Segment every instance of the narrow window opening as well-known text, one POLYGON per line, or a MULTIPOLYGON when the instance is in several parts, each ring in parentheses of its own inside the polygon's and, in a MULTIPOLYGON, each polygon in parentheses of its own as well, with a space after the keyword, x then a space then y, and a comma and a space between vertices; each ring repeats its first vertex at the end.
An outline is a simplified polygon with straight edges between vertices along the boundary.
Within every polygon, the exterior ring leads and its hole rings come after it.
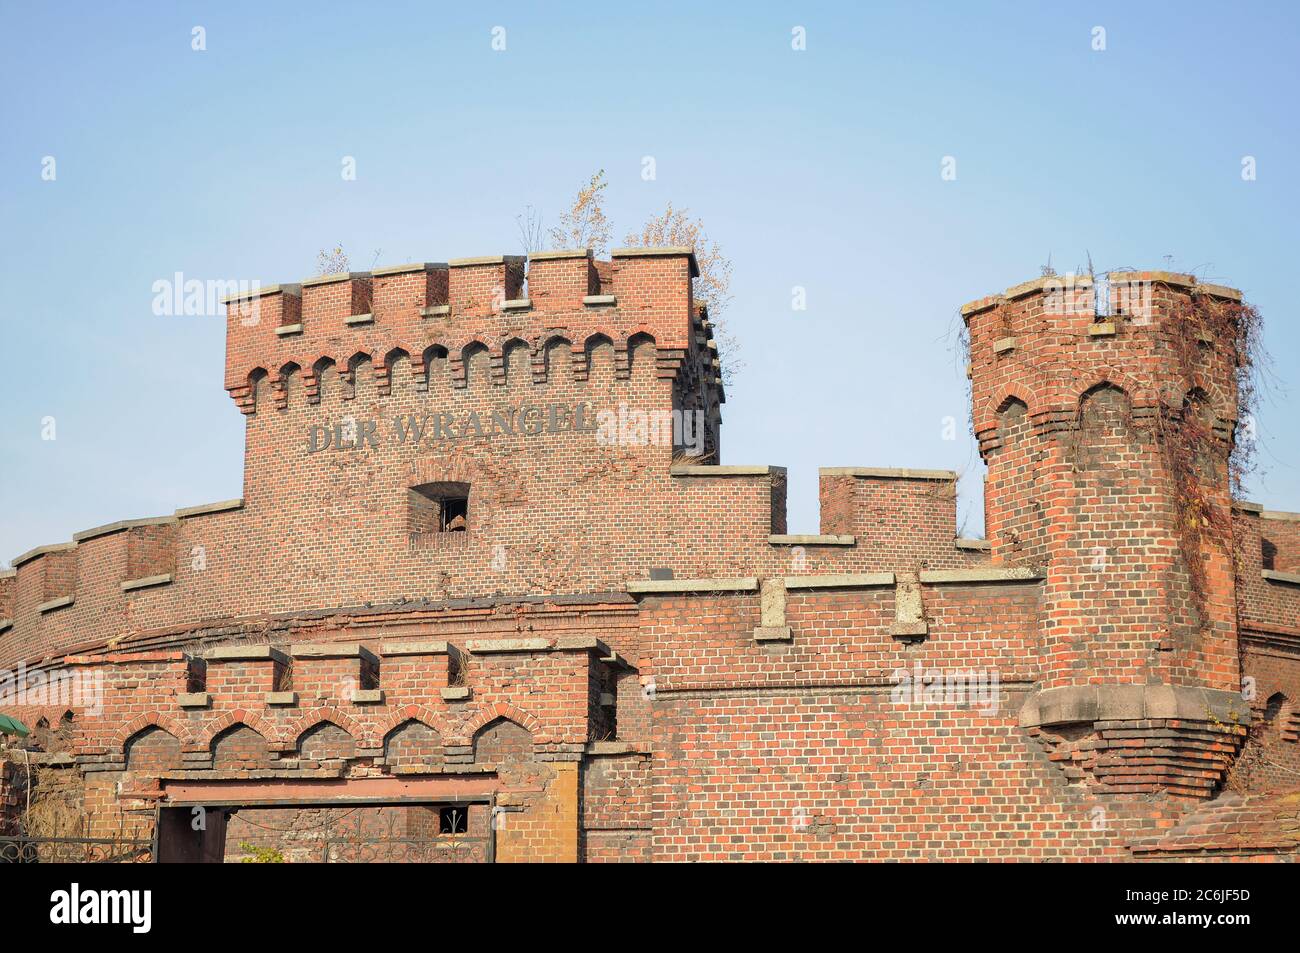
POLYGON ((441 481, 419 485, 408 490, 408 531, 414 536, 439 533, 464 532, 468 530, 470 488, 468 483, 441 481))
POLYGON ((441 531, 448 532, 464 531, 467 525, 468 509, 468 497, 450 497, 442 500, 441 511, 441 531))

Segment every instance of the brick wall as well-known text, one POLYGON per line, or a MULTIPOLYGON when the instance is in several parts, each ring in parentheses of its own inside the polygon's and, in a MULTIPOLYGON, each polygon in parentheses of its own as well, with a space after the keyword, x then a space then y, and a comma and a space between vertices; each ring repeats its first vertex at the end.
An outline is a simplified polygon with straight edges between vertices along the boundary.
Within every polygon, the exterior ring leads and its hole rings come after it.
POLYGON ((581 780, 581 857, 586 862, 631 862, 646 861, 652 859, 653 821, 651 806, 652 781, 649 748, 614 743, 594 746, 595 751, 583 762, 581 780))

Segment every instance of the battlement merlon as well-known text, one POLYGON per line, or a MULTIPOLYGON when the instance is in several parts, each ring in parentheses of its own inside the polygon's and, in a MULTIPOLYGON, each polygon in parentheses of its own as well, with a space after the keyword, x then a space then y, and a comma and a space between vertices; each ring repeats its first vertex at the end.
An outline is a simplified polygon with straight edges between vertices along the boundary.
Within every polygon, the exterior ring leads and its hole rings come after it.
POLYGON ((686 355, 709 330, 694 308, 691 280, 700 274, 692 248, 616 248, 609 263, 596 261, 589 250, 537 252, 529 256, 494 256, 454 259, 446 263, 421 263, 320 276, 297 283, 267 286, 227 297, 227 345, 225 386, 246 414, 255 412, 254 389, 259 378, 301 373, 310 394, 314 378, 325 364, 348 373, 366 361, 384 378, 395 361, 408 360, 417 379, 424 376, 433 355, 447 356, 454 366, 471 349, 487 348, 495 362, 509 343, 520 339, 531 349, 535 364, 549 344, 563 338, 580 358, 591 338, 608 338, 623 355, 636 339, 653 339, 664 367, 675 371, 674 355, 686 355))

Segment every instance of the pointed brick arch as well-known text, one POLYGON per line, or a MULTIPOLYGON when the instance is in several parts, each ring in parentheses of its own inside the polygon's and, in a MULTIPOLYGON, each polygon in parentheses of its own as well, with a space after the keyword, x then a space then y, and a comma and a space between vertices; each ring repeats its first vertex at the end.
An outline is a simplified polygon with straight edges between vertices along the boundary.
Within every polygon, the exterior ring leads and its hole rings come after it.
POLYGON ((539 342, 534 360, 534 381, 539 383, 544 382, 549 383, 553 381, 552 375, 557 372, 556 355, 564 355, 564 360, 567 364, 566 380, 572 380, 582 361, 581 345, 576 346, 568 333, 558 331, 547 335, 539 342))
POLYGON ((413 720, 422 723, 438 733, 441 737, 446 737, 448 729, 445 718, 429 706, 417 704, 408 704, 389 713, 387 717, 371 726, 373 733, 367 740, 366 747, 380 747, 392 731, 409 721, 413 720))
POLYGON ((1159 395, 1153 387, 1138 380, 1131 375, 1114 367, 1100 366, 1089 370, 1085 375, 1075 376, 1069 385, 1068 392, 1061 396, 1067 401, 1065 409, 1074 410, 1078 408, 1086 396, 1106 386, 1124 391, 1133 409, 1155 407, 1159 402, 1159 395))
POLYGON ((445 763, 447 739, 444 721, 436 712, 426 706, 411 704, 394 713, 384 721, 375 746, 382 751, 385 764, 392 770, 413 771, 436 769, 445 763))
POLYGON ((533 734, 536 742, 541 729, 541 723, 531 714, 507 702, 497 702, 481 706, 461 727, 464 743, 471 743, 473 737, 478 730, 496 719, 501 718, 511 721, 533 734))
POLYGON ((111 746, 113 750, 124 750, 127 742, 142 731, 150 727, 160 728, 179 740, 183 750, 192 750, 195 740, 194 736, 188 725, 168 715, 153 710, 137 716, 118 729, 111 746))
POLYGON ((598 350, 608 348, 608 372, 611 377, 616 377, 619 365, 618 350, 613 336, 601 330, 596 330, 588 335, 582 343, 581 358, 576 363, 576 375, 578 380, 588 380, 598 365, 595 356, 598 350))
POLYGON ((210 751, 217 737, 233 725, 242 724, 261 735, 266 741, 269 748, 277 750, 284 750, 282 737, 274 724, 256 711, 237 709, 216 715, 205 724, 194 736, 193 740, 197 746, 197 750, 210 751))
POLYGON ((1044 408, 1037 391, 1026 382, 1003 383, 984 403, 982 410, 974 422, 975 434, 997 429, 999 422, 999 416, 1011 401, 1016 400, 1026 405, 1029 417, 1042 412, 1044 408))
POLYGON ((656 336, 648 325, 643 323, 630 333, 621 346, 616 345, 616 375, 621 379, 628 379, 635 373, 641 373, 642 366, 648 366, 650 374, 654 374, 658 365, 659 351, 656 336))
POLYGON ((1198 391, 1204 395, 1204 403, 1218 420, 1227 423, 1235 423, 1238 419, 1238 407, 1226 398, 1218 385, 1198 371, 1194 373, 1190 382, 1171 385, 1168 394, 1169 407, 1179 410, 1188 396, 1198 391))
POLYGON ((184 744, 176 733, 156 724, 147 724, 127 738, 121 745, 122 764, 131 772, 140 771, 148 773, 182 767, 184 744), (142 747, 136 743, 146 739, 146 743, 142 747), (165 736, 165 740, 160 744, 160 736, 165 736))
POLYGON ((509 385, 529 382, 531 378, 531 365, 534 348, 522 337, 515 335, 503 341, 499 352, 492 357, 496 365, 495 372, 499 382, 509 385), (515 374, 511 374, 511 360, 516 360, 515 374), (522 354, 522 361, 517 359, 522 354))
POLYGON ((291 743, 295 749, 304 734, 322 723, 332 723, 350 735, 354 740, 359 742, 366 737, 367 731, 365 726, 349 715, 332 706, 321 706, 304 711, 295 719, 286 726, 282 736, 286 743, 291 743))

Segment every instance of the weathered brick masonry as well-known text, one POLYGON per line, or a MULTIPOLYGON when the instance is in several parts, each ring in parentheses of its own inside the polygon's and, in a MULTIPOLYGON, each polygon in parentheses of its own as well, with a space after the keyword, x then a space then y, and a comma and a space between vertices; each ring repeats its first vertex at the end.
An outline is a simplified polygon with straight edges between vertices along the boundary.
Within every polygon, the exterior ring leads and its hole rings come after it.
MULTIPOLYGON (((1295 858, 1300 685, 1300 518, 1229 499, 1228 459, 1237 423, 1236 340, 1199 329, 1191 364, 1178 348, 1191 314, 1232 314, 1240 293, 1163 271, 1109 275, 1127 305, 1104 314, 1090 280, 1040 279, 968 305, 974 430, 987 465, 986 541, 956 539, 955 475, 948 471, 837 467, 821 470, 821 534, 788 535, 781 467, 719 465, 722 386, 708 315, 692 301, 690 249, 626 249, 599 263, 586 251, 415 264, 270 287, 229 300, 225 386, 248 424, 242 498, 97 528, 19 556, 0 581, 0 663, 11 672, 6 710, 36 727, 32 742, 75 780, 91 831, 154 834, 162 857, 233 860, 267 849, 289 859, 558 860, 1295 858), (1195 413, 1211 434, 1186 472, 1167 451, 1168 424, 1195 413), (190 830, 195 807, 211 818, 205 833, 190 830), (1188 492, 1204 510, 1188 532, 1188 492)), ((17 822, 22 769, 17 758, 0 765, 5 827, 17 822)))

